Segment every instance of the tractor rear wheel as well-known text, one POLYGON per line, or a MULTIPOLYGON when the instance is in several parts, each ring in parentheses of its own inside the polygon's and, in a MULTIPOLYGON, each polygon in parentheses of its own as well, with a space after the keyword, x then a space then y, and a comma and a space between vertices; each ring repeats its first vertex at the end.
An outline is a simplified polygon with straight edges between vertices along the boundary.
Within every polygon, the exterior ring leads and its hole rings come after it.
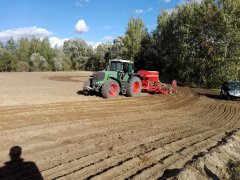
POLYGON ((118 82, 114 80, 110 79, 105 83, 104 84, 102 88, 102 94, 103 98, 115 98, 119 95, 120 91, 120 88, 118 82))
POLYGON ((90 94, 90 93, 87 88, 87 85, 89 88, 90 84, 90 80, 88 80, 84 82, 83 89, 83 94, 86 96, 90 94))
POLYGON ((140 78, 136 76, 134 76, 130 81, 127 88, 127 96, 131 97, 138 96, 139 96, 142 90, 142 84, 140 78))

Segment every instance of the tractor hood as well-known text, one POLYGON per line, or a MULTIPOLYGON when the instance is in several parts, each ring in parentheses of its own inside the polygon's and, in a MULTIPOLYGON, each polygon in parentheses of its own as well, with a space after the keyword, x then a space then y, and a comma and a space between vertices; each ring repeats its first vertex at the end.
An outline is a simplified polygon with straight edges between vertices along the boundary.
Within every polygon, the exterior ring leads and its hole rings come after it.
POLYGON ((93 78, 93 80, 99 81, 103 81, 105 77, 105 71, 97 71, 99 72, 94 72, 92 76, 93 78))
POLYGON ((97 71, 99 72, 94 72, 92 76, 93 80, 98 81, 108 80, 107 79, 107 77, 112 77, 117 78, 118 72, 119 71, 97 71))

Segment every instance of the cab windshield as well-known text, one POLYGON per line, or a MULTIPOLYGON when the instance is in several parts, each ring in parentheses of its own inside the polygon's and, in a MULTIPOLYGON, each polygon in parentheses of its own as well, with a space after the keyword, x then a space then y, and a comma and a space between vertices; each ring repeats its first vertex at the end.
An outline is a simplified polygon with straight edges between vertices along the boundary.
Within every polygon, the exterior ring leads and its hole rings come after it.
POLYGON ((122 62, 113 61, 112 60, 109 68, 109 71, 122 71, 122 62))

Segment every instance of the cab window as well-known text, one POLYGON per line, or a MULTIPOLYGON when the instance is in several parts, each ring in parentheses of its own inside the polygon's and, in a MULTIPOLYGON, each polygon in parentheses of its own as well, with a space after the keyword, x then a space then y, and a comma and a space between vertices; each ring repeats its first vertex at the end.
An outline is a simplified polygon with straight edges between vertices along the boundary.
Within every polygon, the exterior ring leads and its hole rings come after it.
POLYGON ((109 70, 112 71, 122 71, 122 63, 120 62, 112 61, 110 65, 110 66, 109 70))
POLYGON ((123 70, 125 73, 128 72, 129 68, 129 64, 127 63, 123 63, 123 70))

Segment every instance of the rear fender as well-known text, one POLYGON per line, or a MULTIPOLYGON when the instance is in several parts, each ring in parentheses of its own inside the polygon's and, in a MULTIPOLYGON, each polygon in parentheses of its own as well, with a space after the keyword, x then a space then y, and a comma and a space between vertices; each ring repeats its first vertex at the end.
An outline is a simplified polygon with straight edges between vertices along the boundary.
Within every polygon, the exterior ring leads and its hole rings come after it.
POLYGON ((129 73, 129 82, 130 80, 131 79, 136 76, 137 78, 138 76, 141 80, 141 76, 137 73, 129 73))
MULTIPOLYGON (((108 77, 107 80, 111 79, 117 81, 119 85, 120 89, 121 88, 121 84, 119 80, 116 78, 112 77, 108 77)), ((105 86, 103 85, 107 82, 104 82, 101 87, 102 88, 105 86)))
POLYGON ((110 77, 108 78, 114 80, 118 82, 120 88, 121 88, 121 84, 119 80, 118 79, 113 77, 110 77))

